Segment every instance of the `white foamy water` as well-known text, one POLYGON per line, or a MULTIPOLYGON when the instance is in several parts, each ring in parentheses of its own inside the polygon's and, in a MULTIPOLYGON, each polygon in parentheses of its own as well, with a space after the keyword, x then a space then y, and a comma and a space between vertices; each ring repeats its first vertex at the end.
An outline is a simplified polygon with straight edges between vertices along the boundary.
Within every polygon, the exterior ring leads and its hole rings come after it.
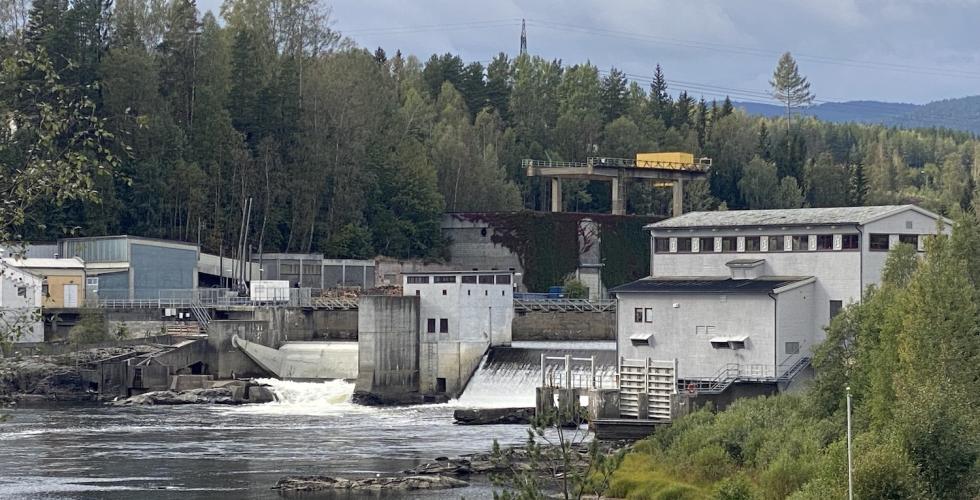
POLYGON ((260 414, 298 414, 313 415, 347 413, 366 411, 365 407, 352 404, 351 399, 354 389, 354 384, 343 380, 335 380, 320 382, 302 382, 276 379, 272 378, 255 379, 255 382, 269 386, 277 397, 278 401, 264 404, 252 405, 244 405, 233 409, 237 412, 260 414))

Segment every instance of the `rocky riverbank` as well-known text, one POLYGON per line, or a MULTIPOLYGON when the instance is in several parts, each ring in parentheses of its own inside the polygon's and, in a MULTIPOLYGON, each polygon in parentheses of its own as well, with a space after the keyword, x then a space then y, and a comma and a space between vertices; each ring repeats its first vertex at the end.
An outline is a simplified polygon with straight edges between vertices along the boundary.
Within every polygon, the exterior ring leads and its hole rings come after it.
POLYGON ((87 388, 80 373, 83 368, 101 360, 132 353, 150 353, 160 349, 150 345, 138 345, 134 346, 91 349, 60 355, 45 355, 19 356, 0 358, 0 401, 14 402, 19 401, 95 401, 99 398, 87 388))
POLYGON ((358 479, 346 479, 327 476, 290 476, 279 480, 273 488, 282 491, 297 491, 310 492, 328 490, 401 491, 426 490, 459 488, 468 486, 468 482, 445 476, 430 476, 388 476, 358 479))
POLYGON ((195 404, 214 404, 225 405, 256 404, 267 403, 276 401, 276 396, 269 387, 245 381, 223 381, 218 383, 223 385, 179 391, 153 391, 112 402, 114 406, 178 405, 195 404))

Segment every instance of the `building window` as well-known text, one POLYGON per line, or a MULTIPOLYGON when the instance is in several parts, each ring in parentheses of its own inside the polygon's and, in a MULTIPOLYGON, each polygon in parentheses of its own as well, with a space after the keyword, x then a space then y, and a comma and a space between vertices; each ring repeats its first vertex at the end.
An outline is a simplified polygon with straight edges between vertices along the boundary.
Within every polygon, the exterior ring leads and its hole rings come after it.
POLYGON ((692 238, 677 238, 677 253, 688 253, 692 252, 692 238))
POLYGON ((496 275, 495 280, 497 285, 506 285, 511 284, 511 276, 509 275, 496 275))
POLYGON ((449 330, 448 325, 448 319, 446 318, 441 318, 439 321, 439 332, 442 333, 448 333, 449 330))
POLYGON ((476 284, 477 282, 477 277, 474 275, 465 275, 461 277, 461 282, 464 284, 476 284))
POLYGON ((312 264, 302 264, 302 271, 304 275, 318 275, 320 272, 321 266, 312 264))
POLYGON ((86 286, 89 287, 95 287, 97 288, 99 284, 99 278, 95 277, 89 277, 87 278, 86 279, 86 286))
POLYGON ((842 249, 855 249, 859 248, 859 235, 855 234, 846 234, 842 236, 842 249))
POLYGON ((27 293, 27 287, 18 287, 17 290, 17 295, 21 297, 25 297, 26 299, 27 293))
POLYGON ((442 295, 445 296, 447 295, 447 290, 445 289, 442 290, 442 295))
POLYGON ((429 284, 429 276, 407 276, 407 284, 429 284))
POLYGON ((643 313, 643 309, 641 308, 635 308, 634 311, 634 322, 637 323, 642 323, 643 321, 644 314, 643 313))
POLYGON ((699 252, 715 252, 715 239, 712 237, 703 237, 699 239, 699 252))
POLYGON ((45 279, 42 283, 42 295, 45 297, 50 297, 49 290, 49 286, 47 280, 45 279))
POLYGON ((279 274, 299 274, 299 264, 279 263, 279 274))
POLYGON ((833 320, 841 311, 843 307, 843 302, 840 300, 830 300, 829 305, 830 316, 830 320, 833 320))
POLYGON ((799 342, 785 342, 785 354, 790 355, 799 354, 800 348, 799 342))
POLYGON ((653 317, 652 308, 648 308, 644 309, 644 321, 647 323, 652 323, 653 321, 653 317))
POLYGON ((757 252, 761 251, 761 237, 756 236, 752 237, 745 237, 745 252, 757 252))
POLYGON ((805 251, 809 249, 809 235, 792 235, 792 251, 805 251))
POLYGON ((817 250, 822 251, 826 251, 833 250, 833 235, 826 234, 828 235, 817 235, 817 250))
POLYGON ((711 335, 715 333, 716 326, 712 325, 696 325, 695 335, 711 335))
POLYGON ((416 290, 415 293, 416 296, 420 296, 420 290, 416 290))
POLYGON ((430 319, 427 319, 427 333, 435 333, 436 331, 436 319, 432 318, 428 318, 430 319))
POLYGON ((433 278, 433 282, 436 283, 456 283, 456 276, 434 276, 433 278))
POLYGON ((918 250, 918 244, 919 236, 914 234, 900 234, 899 237, 899 242, 903 244, 907 244, 911 245, 918 250))
POLYGON ((768 236, 768 251, 773 252, 784 251, 784 238, 781 236, 768 236))
POLYGON ((494 276, 492 275, 480 275, 478 278, 479 283, 482 284, 494 284, 494 276))
POLYGON ((887 251, 889 248, 889 234, 877 234, 873 233, 869 235, 869 249, 872 251, 887 251))
POLYGON ((445 393, 447 389, 446 382, 446 378, 442 377, 437 377, 436 380, 436 392, 441 393, 445 393))
POLYGON ((669 253, 669 238, 658 237, 654 239, 654 253, 669 253))
POLYGON ((735 252, 737 248, 737 237, 731 236, 727 237, 722 237, 721 244, 721 248, 722 252, 735 252))

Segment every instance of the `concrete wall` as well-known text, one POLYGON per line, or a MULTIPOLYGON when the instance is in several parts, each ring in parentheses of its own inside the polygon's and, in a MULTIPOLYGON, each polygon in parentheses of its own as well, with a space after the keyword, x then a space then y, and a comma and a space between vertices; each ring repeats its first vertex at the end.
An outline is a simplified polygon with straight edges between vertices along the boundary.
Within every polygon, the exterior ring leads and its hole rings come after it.
MULTIPOLYGON (((802 357, 812 357, 813 350, 817 344, 823 341, 826 333, 822 330, 815 334, 812 325, 817 322, 815 298, 815 284, 807 284, 778 294, 776 308, 776 329, 777 335, 774 340, 775 360, 777 371, 776 376, 780 375, 802 357), (799 352, 795 354, 788 353, 786 344, 792 342, 799 343, 799 352)), ((820 323, 825 320, 820 317, 820 323)))
POLYGON ((283 341, 336 340, 356 340, 358 329, 358 312, 354 310, 311 310, 295 308, 256 308, 251 315, 251 319, 268 321, 271 328, 281 332, 283 341))
POLYGON ((414 276, 426 279, 426 283, 403 283, 403 295, 420 297, 420 329, 426 341, 454 341, 491 343, 495 345, 509 345, 512 337, 512 324, 514 315, 512 275, 508 273, 492 274, 463 274, 439 274, 414 276), (442 319, 448 322, 448 332, 443 332, 441 326, 442 319), (429 320, 434 320, 434 332, 429 332, 429 320), (478 283, 462 283, 465 277, 471 278, 478 283), (479 283, 484 279, 489 279, 491 283, 479 283), (448 283, 436 283, 440 280, 453 281, 448 283))
POLYGON ((413 402, 419 399, 419 301, 418 297, 378 296, 362 296, 359 303, 358 318, 359 327, 358 350, 358 376, 354 393, 376 401, 413 402))
POLYGON ((218 379, 236 377, 262 377, 270 375, 246 355, 232 344, 232 337, 236 335, 240 338, 266 346, 278 346, 281 340, 275 331, 269 328, 268 322, 259 320, 215 320, 210 323, 208 331, 208 347, 209 359, 208 364, 213 375, 218 379))
POLYGON ((444 214, 441 224, 442 234, 450 240, 449 246, 450 262, 452 269, 504 270, 523 274, 523 269, 518 256, 509 249, 492 241, 493 229, 487 222, 479 221, 471 221, 459 214, 444 214))
POLYGON ((615 316, 613 312, 556 312, 537 311, 533 312, 516 312, 512 326, 513 341, 581 340, 616 340, 616 329, 615 316))
POLYGON ((620 294, 617 310, 618 332, 617 346, 619 356, 631 359, 678 360, 678 378, 701 378, 714 376, 729 363, 744 365, 768 365, 772 370, 774 355, 775 302, 768 294, 646 293, 620 294), (712 337, 748 335, 744 349, 716 349, 709 343, 712 337), (630 338, 633 334, 653 333, 648 344, 634 345, 630 338), (644 315, 643 321, 635 322, 634 308, 640 308, 644 315))

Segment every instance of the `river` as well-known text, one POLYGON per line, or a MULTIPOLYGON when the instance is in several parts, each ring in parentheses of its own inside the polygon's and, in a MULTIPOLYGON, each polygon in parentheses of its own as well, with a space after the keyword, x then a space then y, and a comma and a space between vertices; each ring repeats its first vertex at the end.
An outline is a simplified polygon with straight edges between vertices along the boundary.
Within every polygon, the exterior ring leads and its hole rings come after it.
MULTIPOLYGON (((370 408, 348 403, 353 386, 345 382, 305 383, 269 380, 283 401, 264 405, 143 407, 66 406, 46 408, 19 408, 7 411, 11 418, 0 426, 0 498, 89 499, 254 499, 283 498, 270 487, 282 476, 296 474, 321 474, 355 477, 397 472, 438 457, 488 451, 495 437, 502 445, 518 445, 526 439, 526 426, 457 426, 452 423, 453 404, 392 408, 370 408)), ((475 479, 468 488, 400 495, 404 498, 491 498, 493 489, 484 477, 475 479)), ((347 494, 301 495, 305 498, 353 499, 381 497, 363 493, 356 496, 347 494)))

